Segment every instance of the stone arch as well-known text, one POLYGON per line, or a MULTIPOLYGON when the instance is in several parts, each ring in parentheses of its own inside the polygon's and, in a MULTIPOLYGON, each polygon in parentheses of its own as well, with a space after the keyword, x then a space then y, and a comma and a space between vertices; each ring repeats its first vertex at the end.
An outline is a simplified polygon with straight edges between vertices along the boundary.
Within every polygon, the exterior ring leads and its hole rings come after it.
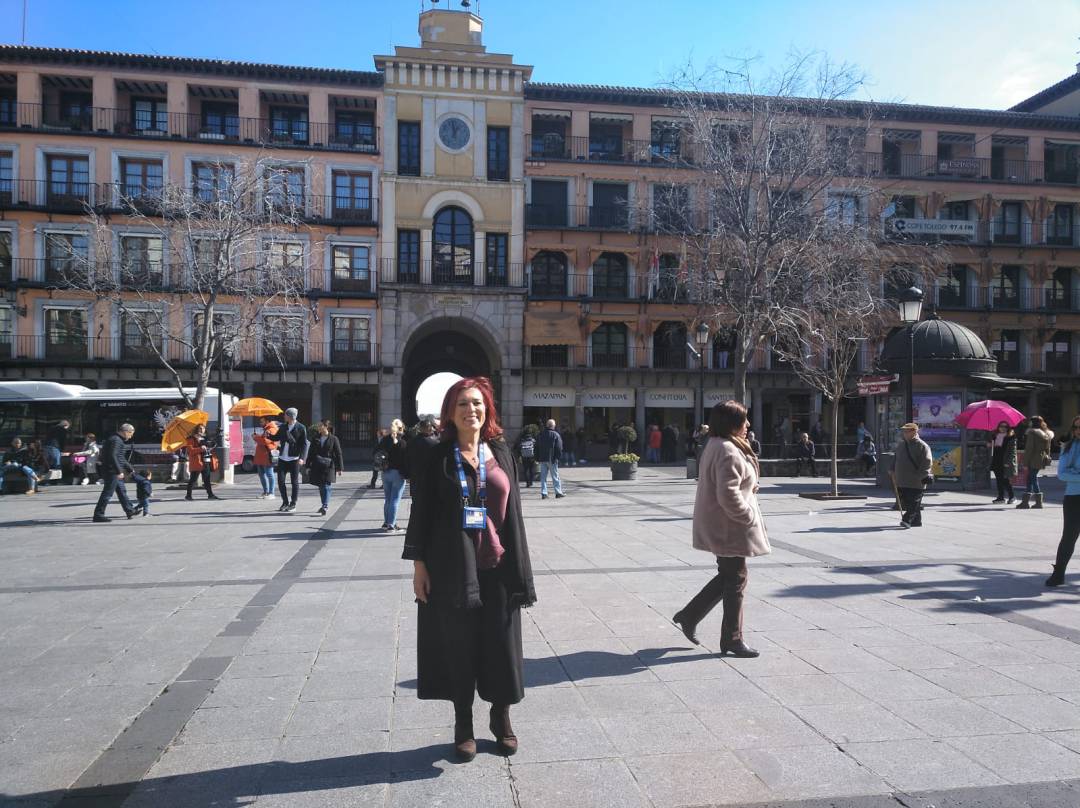
POLYGON ((458 206, 467 211, 473 219, 474 225, 478 225, 485 220, 483 209, 477 201, 470 195, 457 190, 444 190, 435 194, 428 200, 423 209, 422 216, 425 220, 433 220, 434 216, 441 208, 449 206, 458 206))
POLYGON ((490 377, 495 386, 497 398, 501 406, 500 371, 505 365, 499 343, 490 327, 469 317, 438 317, 426 321, 413 331, 406 342, 401 357, 402 379, 402 395, 401 410, 407 424, 416 421, 416 393, 421 383, 435 372, 452 372, 464 376, 482 375, 490 377))

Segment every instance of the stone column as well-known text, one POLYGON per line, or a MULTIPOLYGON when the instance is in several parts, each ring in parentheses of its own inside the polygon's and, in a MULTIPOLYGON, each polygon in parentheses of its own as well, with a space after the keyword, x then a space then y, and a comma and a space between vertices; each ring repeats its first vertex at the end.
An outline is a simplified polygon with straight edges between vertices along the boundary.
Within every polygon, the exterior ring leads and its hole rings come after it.
POLYGON ((644 439, 646 423, 645 401, 647 388, 644 386, 635 387, 635 418, 634 416, 635 427, 640 439, 644 439))
MULTIPOLYGON (((241 119, 260 119, 260 94, 257 86, 244 86, 239 89, 238 114, 241 119)), ((254 125, 241 120, 241 139, 253 138, 256 132, 250 127, 254 125)))
POLYGON ((751 400, 751 414, 752 428, 761 443, 766 443, 766 437, 764 434, 763 411, 763 398, 761 390, 756 387, 750 390, 751 400))
POLYGON ((323 383, 315 381, 310 384, 311 392, 311 422, 316 423, 323 419, 322 394, 323 383))
POLYGON ((421 176, 433 176, 435 172, 435 139, 437 134, 435 130, 435 99, 431 97, 423 97, 422 102, 421 145, 421 176))

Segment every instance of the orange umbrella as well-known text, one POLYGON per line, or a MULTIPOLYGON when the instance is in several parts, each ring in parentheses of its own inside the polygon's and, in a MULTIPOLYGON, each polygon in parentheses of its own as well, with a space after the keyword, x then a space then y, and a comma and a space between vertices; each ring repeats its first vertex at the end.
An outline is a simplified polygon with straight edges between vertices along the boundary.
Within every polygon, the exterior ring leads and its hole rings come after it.
POLYGON ((199 425, 205 426, 209 421, 209 414, 199 410, 187 410, 176 416, 169 422, 164 431, 161 442, 162 451, 174 451, 184 445, 188 439, 199 425))
POLYGON ((228 411, 229 416, 248 417, 256 417, 277 415, 283 412, 281 408, 269 399, 253 397, 239 400, 228 411))

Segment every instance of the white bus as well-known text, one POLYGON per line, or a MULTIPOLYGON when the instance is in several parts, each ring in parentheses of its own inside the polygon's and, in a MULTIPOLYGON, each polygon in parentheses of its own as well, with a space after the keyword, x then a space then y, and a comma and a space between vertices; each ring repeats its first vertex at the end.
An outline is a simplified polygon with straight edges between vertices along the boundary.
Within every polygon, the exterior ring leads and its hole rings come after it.
MULTIPOLYGON (((15 436, 22 438, 24 443, 36 437, 44 439, 62 418, 71 422, 70 441, 61 451, 75 451, 82 447, 84 434, 92 431, 100 444, 125 421, 135 426, 134 447, 146 465, 166 465, 172 463, 172 455, 161 451, 160 442, 164 427, 172 417, 186 408, 177 388, 121 388, 99 389, 47 381, 0 381, 0 446, 7 447, 15 436)), ((241 419, 225 415, 227 426, 222 435, 229 460, 224 469, 223 480, 232 483, 233 465, 243 463, 244 453, 241 419)), ((218 389, 207 388, 202 409, 211 417, 206 432, 212 436, 218 434, 218 389)), ((225 392, 221 397, 222 412, 226 413, 237 399, 225 392)), ((186 391, 192 397, 194 388, 186 391)))

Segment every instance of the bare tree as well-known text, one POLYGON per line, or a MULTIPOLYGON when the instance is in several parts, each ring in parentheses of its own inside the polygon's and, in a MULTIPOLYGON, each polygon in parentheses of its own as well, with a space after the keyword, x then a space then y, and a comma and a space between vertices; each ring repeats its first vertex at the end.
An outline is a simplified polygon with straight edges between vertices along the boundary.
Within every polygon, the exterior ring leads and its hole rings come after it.
MULTIPOLYGON (((872 212, 880 192, 871 182, 865 147, 873 113, 872 105, 845 100, 863 84, 862 75, 850 65, 835 65, 816 55, 798 55, 759 88, 748 61, 698 75, 687 69, 672 85, 679 122, 670 124, 670 132, 653 132, 653 159, 692 169, 686 178, 656 185, 647 219, 652 230, 664 238, 677 241, 685 257, 676 282, 680 295, 697 305, 697 319, 727 338, 730 345, 736 399, 745 400, 747 371, 754 354, 790 326, 785 314, 804 301, 806 275, 834 263, 877 266, 887 262, 881 231, 872 212)), ((671 279, 657 278, 660 287, 671 279)))
POLYGON ((94 255, 72 256, 53 269, 56 287, 85 293, 116 308, 121 321, 119 341, 135 353, 158 362, 167 371, 189 407, 201 409, 214 367, 249 358, 261 339, 264 355, 284 366, 288 346, 301 346, 303 323, 313 310, 304 304, 305 283, 302 248, 297 249, 295 231, 303 222, 308 202, 296 174, 260 158, 248 161, 200 163, 191 187, 116 184, 108 208, 126 215, 124 231, 138 233, 138 237, 125 237, 105 210, 89 207, 85 215, 93 230, 94 255))

